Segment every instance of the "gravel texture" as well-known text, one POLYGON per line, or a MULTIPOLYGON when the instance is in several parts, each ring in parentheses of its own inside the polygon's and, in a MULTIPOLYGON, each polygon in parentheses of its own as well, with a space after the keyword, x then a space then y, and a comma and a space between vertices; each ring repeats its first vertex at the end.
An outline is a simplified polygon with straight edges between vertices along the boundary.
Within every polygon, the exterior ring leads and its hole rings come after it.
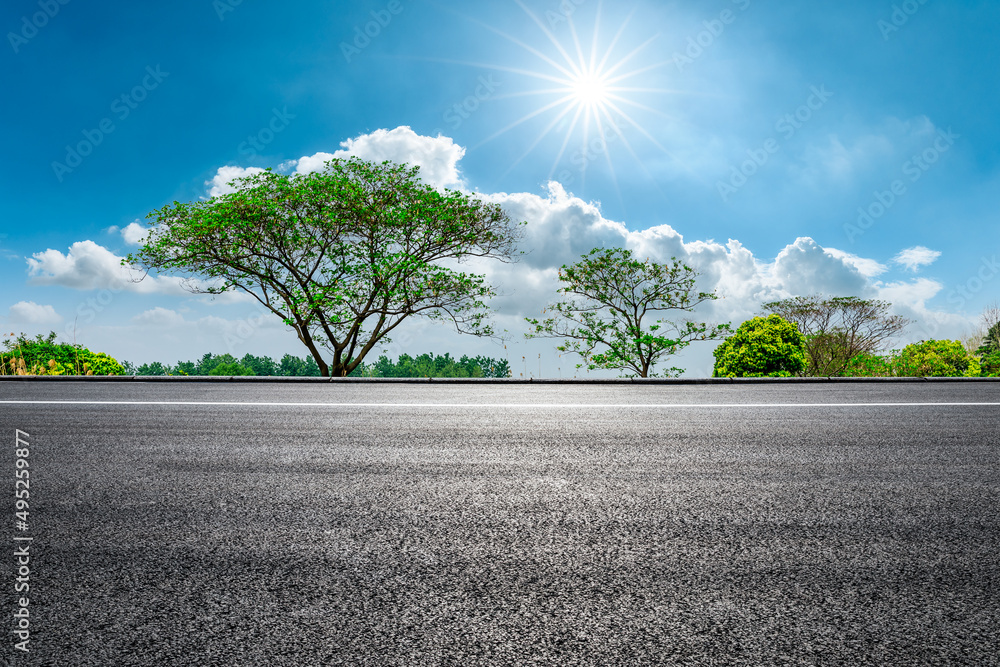
MULTIPOLYGON (((1000 636, 1000 406, 739 407, 747 403, 1000 402, 1000 384, 956 383, 770 386, 283 385, 279 384, 0 383, 0 400, 472 403, 478 407, 405 407, 0 404, 9 525, 13 523, 14 428, 31 433, 31 652, 27 658, 14 652, 9 633, 0 653, 17 665, 997 665, 1000 636), (639 404, 696 404, 700 407, 638 408, 639 404)), ((12 585, 3 584, 4 615, 16 607, 12 585)), ((0 559, 3 580, 13 581, 14 558, 0 559)))

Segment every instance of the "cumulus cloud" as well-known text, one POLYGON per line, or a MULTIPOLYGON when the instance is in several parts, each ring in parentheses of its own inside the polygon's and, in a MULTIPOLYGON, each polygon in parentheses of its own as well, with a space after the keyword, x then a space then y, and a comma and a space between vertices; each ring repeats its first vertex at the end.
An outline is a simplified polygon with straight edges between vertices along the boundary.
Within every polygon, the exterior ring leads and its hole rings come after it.
POLYGON ((716 291, 723 298, 702 305, 692 319, 740 322, 760 312, 763 303, 799 295, 856 296, 890 301, 897 313, 915 321, 906 335, 914 339, 941 335, 958 336, 969 323, 963 317, 929 309, 926 303, 942 289, 939 283, 924 279, 886 283, 877 280, 888 268, 876 260, 822 245, 807 237, 795 239, 770 258, 758 258, 738 240, 730 239, 724 244, 715 241, 687 240, 668 224, 632 232, 622 223, 605 218, 597 205, 576 198, 557 183, 550 183, 543 195, 519 193, 483 195, 484 199, 500 204, 515 221, 528 220, 522 247, 527 253, 518 262, 507 264, 476 259, 463 268, 484 274, 502 292, 493 305, 499 310, 498 325, 517 333, 523 326, 522 317, 537 317, 548 304, 559 298, 558 267, 575 262, 594 247, 626 247, 639 257, 667 263, 673 256, 699 271, 699 290, 716 291))
POLYGON ((256 167, 243 168, 238 166, 225 166, 219 168, 216 173, 210 181, 206 181, 206 185, 210 187, 208 196, 213 197, 234 192, 235 188, 229 184, 235 179, 266 171, 264 169, 256 167))
POLYGON ((41 305, 31 301, 21 301, 9 307, 9 321, 17 323, 42 325, 55 324, 62 322, 63 318, 56 312, 53 306, 49 305, 41 305))
POLYGON ((920 267, 927 266, 933 263, 941 256, 941 252, 932 250, 923 246, 915 246, 903 250, 893 258, 893 262, 903 266, 912 271, 916 272, 920 267))
MULTIPOLYGON (((341 142, 341 149, 333 153, 321 152, 282 163, 278 170, 287 170, 294 166, 297 174, 308 174, 322 169, 325 162, 335 158, 356 157, 374 162, 391 161, 419 166, 421 178, 428 184, 438 188, 464 188, 465 184, 458 167, 459 162, 465 154, 465 148, 456 144, 451 138, 443 136, 431 137, 418 135, 409 126, 401 126, 391 130, 381 129, 341 142)), ((205 183, 210 186, 209 195, 214 196, 234 191, 228 183, 235 178, 263 171, 263 169, 254 167, 244 169, 236 166, 220 167, 211 181, 205 183)))
POLYGON ((500 204, 515 221, 528 220, 522 246, 527 252, 518 263, 506 264, 476 260, 470 263, 475 270, 484 274, 504 292, 494 305, 505 315, 536 317, 548 303, 558 297, 558 268, 564 264, 571 264, 595 247, 622 247, 630 249, 637 257, 666 263, 675 258, 695 268, 699 274, 699 289, 706 291, 716 290, 723 298, 699 308, 700 317, 739 321, 759 312, 762 303, 795 295, 818 294, 875 298, 880 284, 872 280, 887 269, 879 262, 834 248, 824 248, 809 237, 799 238, 778 251, 774 259, 758 258, 737 240, 731 238, 725 243, 697 240, 688 241, 668 224, 637 231, 629 230, 623 223, 605 218, 597 205, 582 200, 568 193, 557 183, 549 183, 544 195, 521 193, 484 195, 483 199, 500 204))
POLYGON ((121 230, 121 236, 127 244, 137 246, 143 243, 149 231, 147 227, 137 222, 133 222, 121 230))
MULTIPOLYGON (((465 154, 465 148, 454 143, 453 139, 445 136, 429 137, 416 134, 409 126, 401 126, 391 130, 381 129, 341 142, 343 149, 335 152, 332 157, 340 158, 353 156, 378 163, 387 160, 419 166, 422 179, 430 185, 440 188, 461 188, 464 184, 458 168, 458 163, 465 154)), ((302 171, 301 160, 298 171, 302 171)))
POLYGON ((184 285, 199 282, 175 276, 147 276, 135 283, 134 278, 142 277, 142 271, 121 265, 122 259, 106 248, 90 240, 73 243, 66 254, 54 249, 49 249, 35 254, 27 260, 29 271, 29 283, 36 285, 62 286, 80 290, 108 289, 114 291, 125 291, 146 294, 191 295, 184 285))
POLYGON ((143 243, 150 230, 136 220, 123 228, 113 225, 104 230, 110 234, 120 234, 124 241, 129 245, 139 246, 143 243))

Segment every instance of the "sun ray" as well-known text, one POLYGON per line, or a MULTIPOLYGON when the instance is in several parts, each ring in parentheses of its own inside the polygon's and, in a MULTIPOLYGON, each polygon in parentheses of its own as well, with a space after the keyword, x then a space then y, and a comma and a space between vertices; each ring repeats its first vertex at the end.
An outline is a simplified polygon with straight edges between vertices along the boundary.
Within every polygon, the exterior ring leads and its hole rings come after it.
POLYGON ((607 143, 607 136, 604 130, 599 112, 595 119, 598 129, 599 134, 602 139, 602 147, 605 159, 608 165, 609 171, 613 185, 618 196, 620 203, 624 209, 624 203, 618 181, 617 176, 607 143))
POLYGON ((658 142, 653 136, 621 109, 612 102, 608 102, 608 106, 615 111, 624 119, 651 142, 655 146, 665 153, 667 156, 673 157, 671 153, 658 142))
POLYGON ((663 117, 670 120, 677 120, 677 118, 666 113, 661 110, 645 105, 623 97, 612 94, 608 96, 608 100, 616 100, 633 107, 638 108, 663 117))
MULTIPOLYGON (((519 5, 532 20, 538 25, 549 40, 565 59, 568 65, 573 68, 576 67, 569 55, 563 47, 551 32, 541 21, 538 17, 525 6, 521 0, 515 0, 515 3, 519 5)), ((579 76, 579 70, 573 73, 579 76)))
POLYGON ((657 34, 647 40, 634 49, 628 54, 605 72, 609 76, 619 69, 641 51, 649 44, 656 40, 660 36, 657 34))
POLYGON ((573 135, 573 131, 576 127, 579 121, 579 119, 584 110, 583 107, 577 106, 576 108, 576 112, 569 128, 566 133, 560 149, 553 163, 553 165, 549 173, 548 178, 551 179, 573 135))
POLYGON ((650 181, 661 195, 666 199, 665 193, 663 192, 654 176, 649 171, 645 164, 639 157, 625 135, 617 125, 611 115, 607 114, 610 123, 615 130, 617 135, 621 140, 626 149, 635 160, 650 181))
POLYGON ((529 155, 555 125, 564 117, 574 109, 570 106, 566 106, 538 135, 535 140, 510 166, 498 179, 502 181, 523 159, 529 155))
POLYGON ((613 38, 600 62, 597 66, 597 71, 603 71, 606 64, 619 40, 623 34, 635 10, 633 9, 623 22, 618 31, 613 38))
POLYGON ((570 100, 573 96, 569 95, 549 104, 527 115, 496 132, 474 146, 474 149, 479 147, 515 127, 541 114, 570 100))
MULTIPOLYGON (((567 69, 541 52, 510 35, 501 31, 490 25, 472 17, 467 17, 472 21, 484 27, 500 36, 532 53, 561 72, 571 79, 575 73, 567 69)), ((515 0, 537 23, 539 22, 530 11, 521 4, 519 0, 515 0)), ((554 43, 558 44, 550 33, 541 26, 548 36, 554 43)), ((561 50, 561 47, 557 47, 561 50)))

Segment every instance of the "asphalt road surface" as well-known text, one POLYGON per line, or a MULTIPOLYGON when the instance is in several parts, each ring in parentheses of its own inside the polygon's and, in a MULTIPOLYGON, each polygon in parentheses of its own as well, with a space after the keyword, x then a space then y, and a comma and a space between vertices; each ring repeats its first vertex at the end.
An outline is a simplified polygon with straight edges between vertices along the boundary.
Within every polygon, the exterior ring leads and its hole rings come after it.
POLYGON ((6 546, 0 561, 2 614, 16 631, 21 608, 29 612, 29 654, 16 649, 17 633, 5 632, 0 660, 22 665, 1000 665, 1000 383, 754 385, 750 386, 344 384, 330 385, 110 383, 0 381, 6 546), (14 495, 18 457, 28 460, 31 483, 26 529, 18 529, 14 495), (14 592, 25 558, 30 592, 14 592))

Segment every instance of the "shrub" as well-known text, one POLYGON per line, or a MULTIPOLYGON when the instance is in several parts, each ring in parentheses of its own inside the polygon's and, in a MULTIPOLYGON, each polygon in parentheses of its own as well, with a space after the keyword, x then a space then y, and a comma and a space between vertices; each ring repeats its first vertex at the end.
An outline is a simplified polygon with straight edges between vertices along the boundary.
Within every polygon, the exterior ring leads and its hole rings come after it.
POLYGON ((715 363, 713 377, 790 377, 802 372, 806 366, 804 337, 795 325, 777 315, 765 317, 756 317, 741 324, 734 334, 714 350, 715 363))
POLYGON ((250 376, 254 375, 254 371, 236 362, 225 362, 218 365, 207 374, 210 376, 250 376))
POLYGON ((3 344, 6 351, 0 354, 0 371, 4 374, 35 375, 121 375, 126 372, 118 361, 106 354, 93 352, 83 346, 56 342, 57 333, 52 332, 45 338, 40 333, 32 340, 22 333, 13 340, 4 340, 3 344))
POLYGON ((923 377, 946 377, 977 376, 981 373, 979 359, 970 355, 960 341, 946 340, 930 340, 908 345, 899 353, 900 375, 923 377))
POLYGON ((1000 351, 995 351, 985 355, 979 359, 981 369, 980 375, 983 377, 1000 377, 1000 351))

